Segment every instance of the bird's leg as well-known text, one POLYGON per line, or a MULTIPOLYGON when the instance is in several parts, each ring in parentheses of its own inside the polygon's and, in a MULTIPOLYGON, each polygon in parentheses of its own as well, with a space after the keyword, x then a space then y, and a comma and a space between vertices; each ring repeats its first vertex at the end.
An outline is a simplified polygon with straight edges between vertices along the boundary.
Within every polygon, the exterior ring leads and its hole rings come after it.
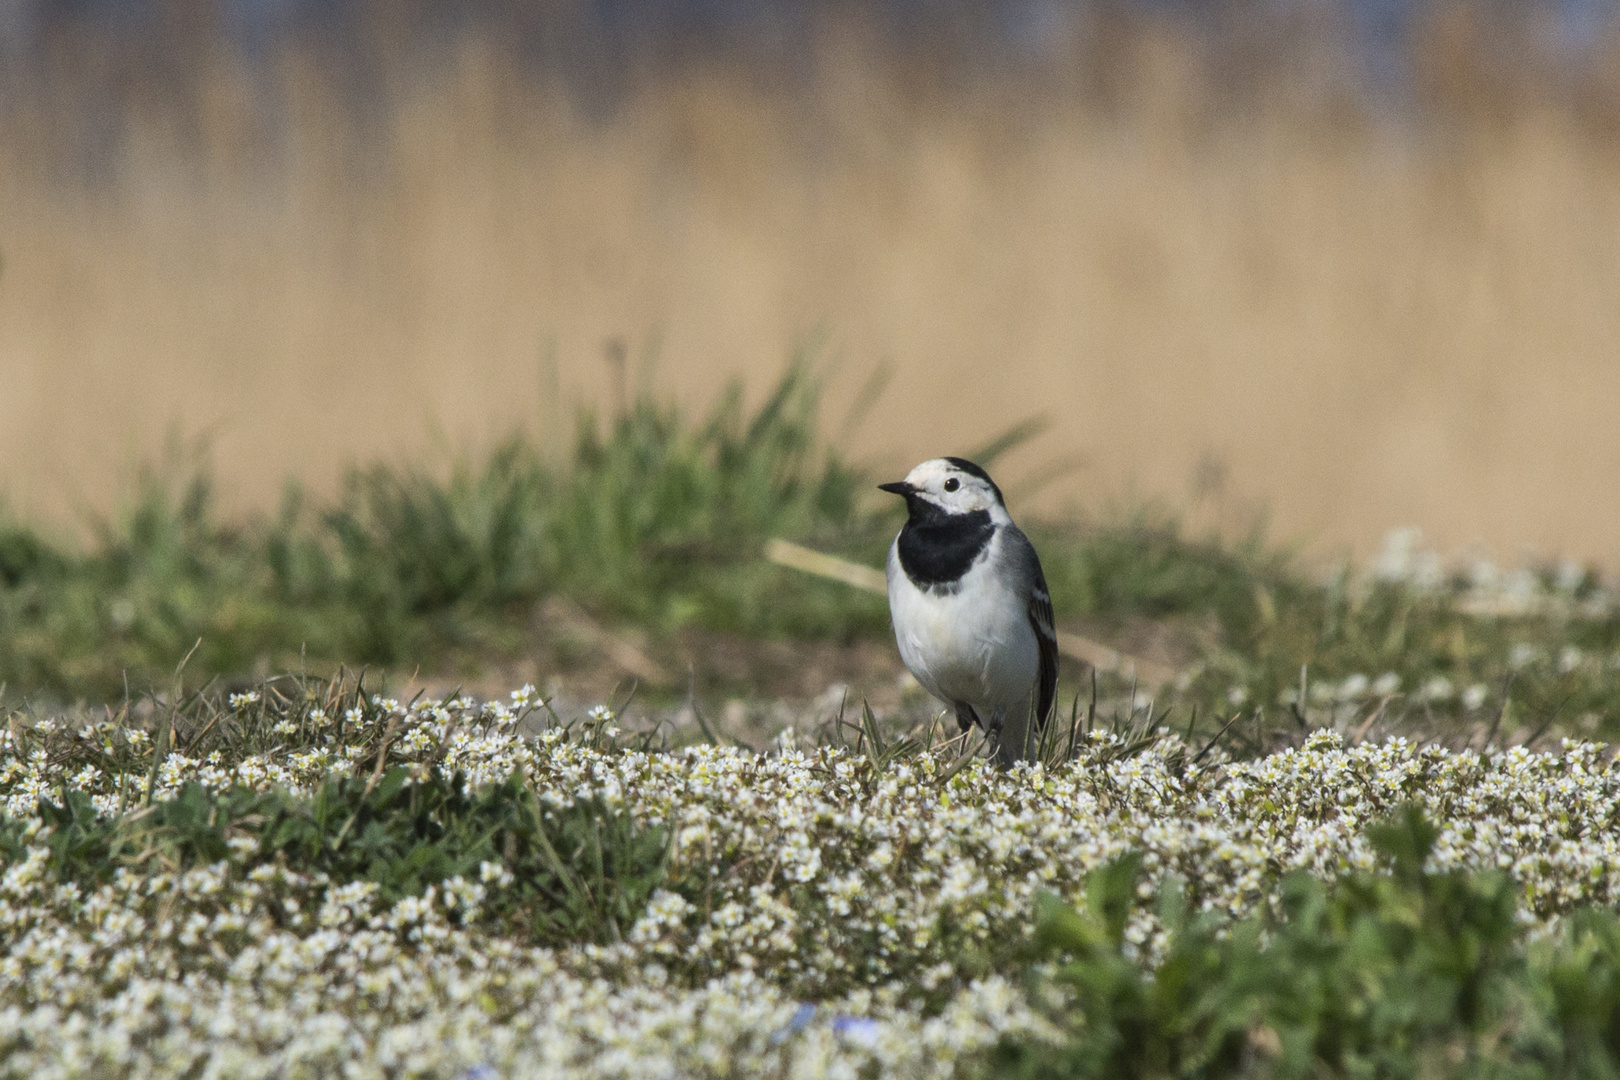
POLYGON ((991 716, 984 726, 990 745, 997 756, 1001 756, 1002 741, 1004 722, 1004 710, 998 709, 991 716))

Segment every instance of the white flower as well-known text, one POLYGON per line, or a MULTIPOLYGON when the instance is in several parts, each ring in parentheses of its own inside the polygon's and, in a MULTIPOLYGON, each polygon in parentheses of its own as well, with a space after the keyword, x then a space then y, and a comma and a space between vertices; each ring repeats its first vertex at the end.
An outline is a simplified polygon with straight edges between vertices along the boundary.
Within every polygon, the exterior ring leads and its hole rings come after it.
POLYGON ((1442 577, 1438 556, 1420 548, 1423 533, 1414 526, 1390 530, 1385 536, 1381 546, 1371 565, 1374 576, 1378 579, 1393 584, 1406 584, 1421 589, 1431 589, 1438 586, 1442 577))
POLYGON ((1476 683, 1469 686, 1463 691, 1461 700, 1464 708, 1469 711, 1475 711, 1482 707, 1488 697, 1489 691, 1485 684, 1476 683))
POLYGON ((497 887, 504 888, 512 884, 515 879, 512 873, 499 862, 484 861, 480 863, 480 879, 484 884, 495 883, 497 887))
MULTIPOLYGON (((516 773, 546 815, 595 798, 669 838, 670 881, 699 882, 695 892, 660 889, 619 924, 614 944, 535 947, 508 933, 514 873, 496 858, 391 903, 377 883, 333 881, 293 859, 264 859, 251 822, 229 824, 221 862, 175 869, 154 858, 120 868, 95 890, 57 883, 37 801, 87 789, 99 815, 141 804, 152 761, 78 740, 48 752, 28 736, 0 745, 0 804, 13 818, 24 853, 0 870, 0 919, 10 920, 7 982, 28 988, 30 1007, 13 1013, 7 1065, 20 1075, 46 1075, 66 1061, 118 1061, 119 1071, 157 1076, 179 1047, 249 1076, 303 1071, 349 1075, 522 1076, 950 1076, 1004 1037, 1047 1032, 1016 984, 962 967, 962 954, 1025 934, 1038 889, 1079 897, 1088 872, 1128 849, 1143 853, 1142 877, 1124 928, 1130 958, 1152 966, 1169 941, 1155 914, 1154 891, 1170 876, 1197 881, 1206 916, 1226 923, 1267 909, 1291 871, 1331 878, 1347 868, 1379 869, 1362 827, 1408 799, 1426 805, 1439 830, 1433 857, 1438 868, 1497 869, 1513 879, 1520 923, 1541 933, 1578 905, 1620 903, 1620 858, 1608 820, 1620 792, 1620 767, 1598 745, 1570 740, 1547 752, 1520 747, 1459 753, 1400 740, 1355 743, 1328 727, 1264 758, 1189 761, 1176 734, 1121 757, 1126 735, 1097 724, 1071 764, 1000 771, 983 761, 913 753, 876 770, 849 749, 785 739, 773 753, 695 744, 665 753, 621 750, 564 727, 521 738, 499 719, 509 708, 419 701, 404 719, 393 757, 420 732, 435 754, 411 762, 420 776, 461 777, 471 795, 516 773)), ((381 733, 373 713, 312 747, 182 743, 160 766, 154 797, 167 798, 186 780, 312 795, 330 771, 372 776, 381 733)), ((1450 680, 1417 675, 1424 700, 1455 699, 1450 680)), ((1470 710, 1486 704, 1484 684, 1462 694, 1470 710)), ((1105 714, 1127 716, 1128 701, 1113 699, 1105 714)))
POLYGON ((1451 681, 1443 676, 1434 676, 1425 682, 1420 692, 1420 697, 1427 701, 1436 702, 1450 700, 1455 694, 1455 689, 1451 681))
POLYGON ((1513 646, 1509 654, 1509 664, 1515 669, 1523 669, 1539 659, 1542 650, 1529 643, 1521 642, 1513 646))

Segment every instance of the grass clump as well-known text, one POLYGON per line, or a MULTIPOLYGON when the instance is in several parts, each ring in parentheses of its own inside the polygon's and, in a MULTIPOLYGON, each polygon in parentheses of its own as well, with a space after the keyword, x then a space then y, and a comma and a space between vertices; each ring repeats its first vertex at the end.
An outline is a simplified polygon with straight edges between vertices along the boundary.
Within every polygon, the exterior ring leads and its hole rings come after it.
MULTIPOLYGON (((1505 573, 1487 563, 1458 564, 1444 571, 1436 554, 1402 550, 1411 537, 1396 531, 1379 558, 1357 568, 1344 563, 1322 574, 1254 533, 1236 541, 1189 535, 1170 514, 1145 509, 1101 523, 1033 526, 1057 609, 1128 637, 1133 624, 1166 631, 1179 648, 1177 680, 1145 691, 1187 719, 1196 708, 1204 734, 1227 728, 1227 746, 1252 755, 1321 727, 1365 735, 1402 733, 1421 738, 1527 741, 1556 733, 1614 737, 1620 724, 1620 597, 1590 568, 1561 563, 1505 573)), ((1121 680, 1104 680, 1116 692, 1121 680)))
POLYGON ((644 395, 604 426, 587 412, 578 418, 571 454, 515 437, 479 464, 459 463, 444 480, 418 470, 377 467, 352 472, 334 505, 315 505, 293 489, 276 518, 233 525, 220 521, 206 473, 178 481, 163 472, 144 473, 138 498, 118 518, 100 524, 88 551, 53 543, 14 520, 0 526, 0 679, 28 692, 116 696, 128 677, 143 683, 171 668, 201 639, 189 671, 233 676, 309 661, 441 667, 517 653, 535 632, 539 601, 565 595, 602 619, 634 623, 664 637, 688 625, 752 636, 847 637, 881 632, 887 621, 883 602, 762 563, 759 549, 775 535, 873 556, 882 549, 887 520, 863 502, 864 475, 816 442, 817 383, 806 365, 793 364, 757 411, 747 411, 737 385, 698 423, 644 395))
POLYGON ((54 881, 94 890, 122 871, 176 873, 231 860, 245 876, 261 865, 319 877, 330 887, 369 882, 377 899, 388 906, 442 887, 446 881, 501 884, 481 907, 502 933, 522 941, 554 946, 621 941, 664 879, 671 838, 666 828, 637 826, 623 812, 592 798, 564 806, 546 806, 518 775, 472 790, 463 778, 397 766, 376 777, 332 776, 311 797, 276 788, 260 791, 238 786, 216 793, 196 781, 184 784, 177 793, 129 814, 102 817, 88 795, 70 788, 59 803, 41 800, 36 819, 0 818, 0 864, 24 862, 30 845, 43 839, 54 881))
POLYGON ((1124 856, 1090 874, 1085 907, 1073 908, 1049 893, 1042 897, 1036 938, 1045 955, 1059 962, 1047 985, 1061 991, 1050 1008, 1068 1034, 1064 1041, 1008 1040, 993 1057, 993 1076, 1144 1079, 1165 1077, 1611 1077, 1620 1069, 1620 919, 1608 908, 1586 908, 1572 914, 1550 935, 1529 944, 1515 914, 1514 884, 1501 873, 1426 870, 1438 831, 1415 806, 1368 831, 1388 870, 1348 875, 1331 884, 1301 872, 1284 882, 1277 911, 1224 928, 1212 916, 1194 914, 1174 887, 1161 890, 1159 904, 1169 943, 1150 971, 1125 931, 1136 895, 1141 855, 1124 856))
POLYGON ((679 412, 642 395, 604 428, 591 413, 581 414, 567 467, 558 468, 526 440, 509 441, 479 469, 461 466, 443 483, 423 473, 376 468, 351 475, 339 505, 321 514, 319 528, 300 531, 293 510, 272 540, 278 592, 289 603, 307 604, 335 594, 358 623, 348 659, 400 663, 444 645, 478 645, 481 637, 523 626, 530 605, 550 594, 565 594, 606 619, 631 622, 663 635, 690 624, 754 635, 846 635, 876 626, 881 607, 814 580, 795 579, 759 562, 760 547, 771 536, 787 536, 844 546, 873 538, 876 521, 861 509, 862 474, 815 444, 817 389, 808 368, 793 365, 756 413, 745 412, 740 386, 733 385, 703 421, 691 426, 679 412))

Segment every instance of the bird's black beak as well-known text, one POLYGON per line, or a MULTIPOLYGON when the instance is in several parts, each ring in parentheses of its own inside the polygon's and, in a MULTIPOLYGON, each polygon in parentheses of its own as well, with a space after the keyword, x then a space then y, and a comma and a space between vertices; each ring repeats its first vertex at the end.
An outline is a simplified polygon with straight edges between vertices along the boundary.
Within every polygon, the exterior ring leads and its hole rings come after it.
POLYGON ((880 490, 904 496, 908 496, 915 492, 915 488, 906 481, 898 481, 877 485, 880 490))

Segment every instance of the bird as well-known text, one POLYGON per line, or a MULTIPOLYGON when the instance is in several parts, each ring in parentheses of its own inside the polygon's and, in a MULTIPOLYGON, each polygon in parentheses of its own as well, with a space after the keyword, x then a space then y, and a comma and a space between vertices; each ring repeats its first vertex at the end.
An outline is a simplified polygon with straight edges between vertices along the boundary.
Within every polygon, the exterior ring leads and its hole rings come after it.
POLYGON ((1001 491, 984 469, 963 457, 943 457, 921 462, 902 481, 880 484, 879 489, 905 498, 909 517, 890 547, 886 570, 887 591, 897 644, 905 666, 931 695, 953 708, 963 734, 976 725, 986 732, 1003 767, 1030 758, 1052 707, 1056 689, 1058 650, 1052 605, 1040 561, 1032 543, 1010 518, 1001 491))

